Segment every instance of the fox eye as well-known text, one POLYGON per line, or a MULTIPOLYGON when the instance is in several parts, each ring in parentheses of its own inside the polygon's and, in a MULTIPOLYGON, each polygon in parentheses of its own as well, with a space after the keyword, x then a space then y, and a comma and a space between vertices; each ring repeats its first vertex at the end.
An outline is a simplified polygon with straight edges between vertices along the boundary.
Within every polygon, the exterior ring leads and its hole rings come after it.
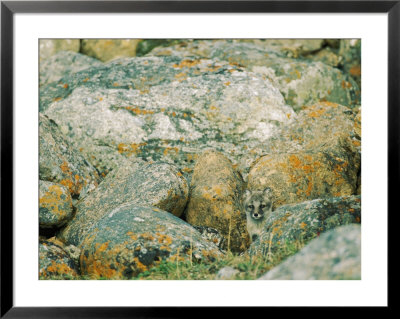
POLYGON ((267 206, 263 204, 262 205, 261 203, 260 208, 265 208, 267 206))
POLYGON ((254 205, 249 205, 248 208, 253 209, 254 209, 254 205))

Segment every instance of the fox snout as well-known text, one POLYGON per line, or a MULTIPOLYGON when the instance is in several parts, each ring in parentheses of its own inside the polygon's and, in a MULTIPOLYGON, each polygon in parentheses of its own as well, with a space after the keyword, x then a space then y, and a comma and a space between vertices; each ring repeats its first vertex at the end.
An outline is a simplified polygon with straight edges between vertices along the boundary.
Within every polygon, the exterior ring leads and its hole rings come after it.
POLYGON ((261 212, 256 212, 252 214, 252 217, 255 219, 259 219, 263 217, 263 213, 261 212))

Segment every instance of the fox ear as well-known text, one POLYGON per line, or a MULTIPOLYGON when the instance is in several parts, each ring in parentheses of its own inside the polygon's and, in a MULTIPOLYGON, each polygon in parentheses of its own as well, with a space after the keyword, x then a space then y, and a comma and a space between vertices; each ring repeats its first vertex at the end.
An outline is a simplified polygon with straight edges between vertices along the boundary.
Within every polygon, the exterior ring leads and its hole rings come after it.
POLYGON ((250 190, 246 189, 244 192, 244 194, 243 194, 245 198, 249 197, 251 194, 250 190))
POLYGON ((264 194, 267 195, 272 195, 272 189, 270 187, 266 187, 263 191, 264 194))

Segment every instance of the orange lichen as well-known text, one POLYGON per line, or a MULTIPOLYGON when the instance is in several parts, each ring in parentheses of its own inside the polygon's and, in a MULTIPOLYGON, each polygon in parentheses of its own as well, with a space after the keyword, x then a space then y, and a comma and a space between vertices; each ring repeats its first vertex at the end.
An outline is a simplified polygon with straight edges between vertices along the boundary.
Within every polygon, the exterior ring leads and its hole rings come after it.
POLYGON ((136 258, 133 258, 133 260, 135 263, 135 265, 140 272, 143 272, 148 270, 147 266, 140 262, 138 257, 134 257, 136 258))
POLYGON ((130 231, 125 234, 130 237, 130 238, 135 241, 139 238, 132 232, 130 231))
POLYGON ((106 242, 102 244, 96 244, 96 248, 99 252, 103 252, 106 251, 109 245, 109 241, 106 242))
POLYGON ((304 222, 303 222, 301 223, 300 224, 300 228, 303 229, 308 225, 304 222))
POLYGON ((162 250, 166 251, 171 252, 171 248, 167 246, 163 245, 161 247, 160 245, 160 250, 162 250))
POLYGON ((64 263, 57 263, 53 260, 51 260, 51 265, 46 268, 46 271, 55 274, 65 274, 76 275, 76 272, 66 264, 64 263))
POLYGON ((155 238, 152 234, 148 233, 143 233, 139 235, 139 238, 144 239, 149 241, 153 241, 155 238))
POLYGON ((291 165, 296 168, 300 168, 301 166, 301 162, 297 156, 295 155, 290 155, 289 160, 291 165))
POLYGON ((147 110, 141 109, 136 106, 124 106, 126 107, 122 107, 125 108, 127 110, 128 110, 138 115, 154 114, 154 111, 147 110))
POLYGON ((212 188, 216 195, 221 196, 222 192, 222 190, 220 186, 216 185, 217 186, 213 186, 213 188, 212 188))
POLYGON ((341 85, 343 89, 350 88, 352 87, 351 83, 347 81, 343 80, 342 79, 341 85))
POLYGON ((207 192, 208 193, 203 193, 203 197, 208 200, 216 200, 211 194, 207 192))
POLYGON ((143 142, 145 143, 137 143, 139 144, 134 143, 130 144, 130 145, 122 143, 118 144, 117 149, 118 147, 118 151, 120 154, 124 154, 129 157, 130 156, 134 154, 136 154, 140 152, 140 147, 147 145, 147 143, 143 142))
POLYGON ((167 235, 160 233, 156 233, 157 238, 158 242, 166 246, 168 246, 173 243, 173 238, 167 235))
POLYGON ((64 186, 65 186, 69 189, 71 193, 75 193, 74 189, 74 185, 72 181, 69 179, 62 179, 59 183, 64 186))
POLYGON ((361 76, 361 67, 358 65, 351 67, 349 71, 350 74, 354 76, 361 76))
POLYGON ((327 110, 321 109, 316 109, 310 112, 309 113, 308 115, 313 118, 316 118, 322 116, 325 112, 327 110))
POLYGON ((182 80, 186 79, 187 75, 185 72, 181 72, 181 73, 176 74, 174 77, 180 81, 184 81, 182 80))
POLYGON ((191 67, 195 66, 201 62, 197 60, 193 60, 187 59, 180 62, 182 63, 179 64, 174 64, 173 67, 176 68, 185 68, 183 67, 189 68, 193 68, 191 67))
POLYGON ((209 66, 206 70, 206 71, 213 72, 214 72, 220 69, 222 67, 217 65, 212 66, 214 65, 209 65, 209 66))
MULTIPOLYGON (((48 190, 44 195, 39 198, 39 201, 40 205, 46 207, 51 208, 52 213, 57 215, 60 216, 66 213, 62 210, 60 210, 59 204, 62 200, 61 196, 63 195, 63 191, 60 186, 56 185, 51 185, 48 190)), ((70 205, 72 208, 72 203, 70 200, 70 205)))
POLYGON ((179 152, 179 149, 176 147, 166 147, 163 152, 164 157, 165 156, 169 154, 168 153, 171 151, 175 151, 173 152, 177 153, 179 152))
POLYGON ((64 174, 65 173, 70 173, 69 167, 67 162, 65 160, 60 166, 60 167, 64 174))
POLYGON ((313 186, 312 179, 309 175, 308 178, 308 184, 307 188, 305 192, 308 197, 309 195, 310 197, 311 193, 313 186))

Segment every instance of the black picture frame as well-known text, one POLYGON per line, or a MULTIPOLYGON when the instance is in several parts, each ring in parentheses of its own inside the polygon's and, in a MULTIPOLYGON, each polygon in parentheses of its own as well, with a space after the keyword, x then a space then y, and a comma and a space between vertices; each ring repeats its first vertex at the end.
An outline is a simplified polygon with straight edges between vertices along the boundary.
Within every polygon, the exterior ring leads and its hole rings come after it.
MULTIPOLYGON (((388 160, 388 197, 389 211, 398 211, 396 198, 399 179, 399 157, 400 131, 398 123, 399 118, 400 78, 400 0, 394 1, 1 1, 1 282, 1 318, 146 318, 162 318, 191 317, 192 314, 205 315, 210 312, 214 315, 226 316, 238 313, 238 309, 215 308, 213 309, 199 308, 195 310, 182 307, 159 308, 103 307, 41 307, 27 308, 14 306, 13 292, 13 247, 12 243, 13 233, 13 53, 13 19, 15 13, 124 13, 129 12, 146 13, 211 13, 238 12, 255 13, 259 12, 274 13, 388 13, 388 160)), ((308 309, 290 307, 299 314, 308 309)), ((266 311, 256 307, 251 311, 266 311)), ((383 309, 390 309, 390 297, 387 306, 383 309)), ((277 308, 268 309, 270 315, 277 308)), ((392 241, 388 238, 388 250, 392 241)), ((338 308, 329 310, 335 312, 338 308)))

